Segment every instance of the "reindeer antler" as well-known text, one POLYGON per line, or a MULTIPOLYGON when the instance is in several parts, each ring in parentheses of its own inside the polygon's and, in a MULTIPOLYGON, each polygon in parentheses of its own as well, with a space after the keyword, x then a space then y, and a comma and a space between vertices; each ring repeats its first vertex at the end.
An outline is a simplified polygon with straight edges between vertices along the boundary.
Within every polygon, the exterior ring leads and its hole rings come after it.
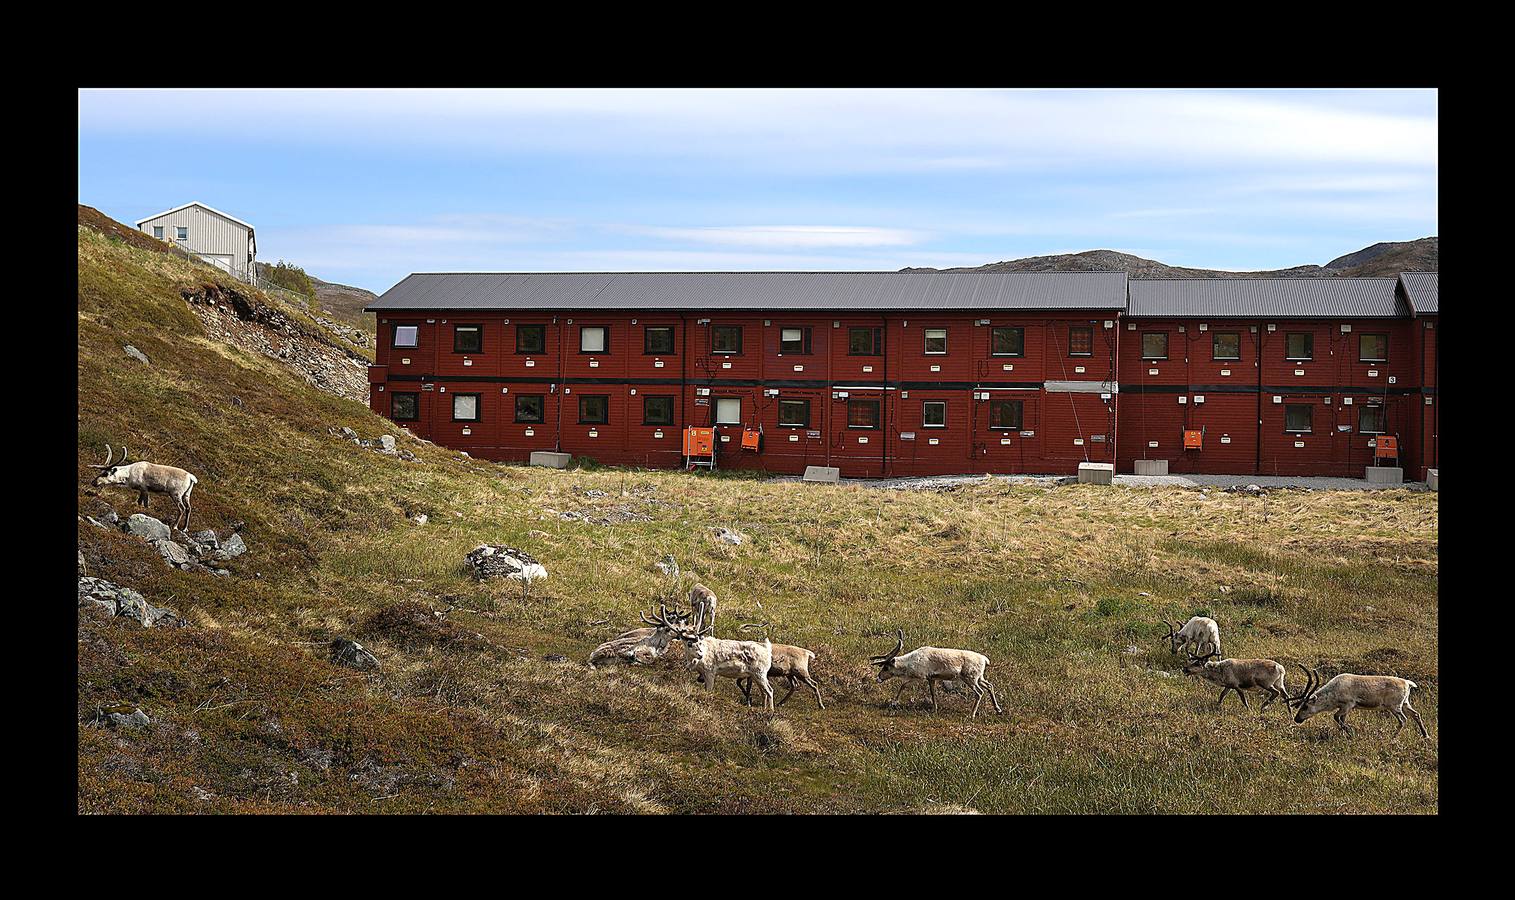
POLYGON ((104 469, 110 468, 113 458, 114 452, 110 445, 106 443, 107 453, 106 461, 102 464, 90 464, 89 468, 104 469))
POLYGON ((872 664, 880 665, 888 662, 898 656, 903 648, 903 628, 897 630, 897 646, 890 652, 882 656, 876 656, 869 659, 872 664))

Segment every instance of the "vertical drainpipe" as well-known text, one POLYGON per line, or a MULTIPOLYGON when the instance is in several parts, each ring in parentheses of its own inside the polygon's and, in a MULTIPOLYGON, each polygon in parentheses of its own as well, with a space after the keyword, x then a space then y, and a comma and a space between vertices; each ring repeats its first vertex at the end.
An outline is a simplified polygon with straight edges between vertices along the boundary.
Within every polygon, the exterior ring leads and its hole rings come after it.
POLYGON ((1118 452, 1119 424, 1119 379, 1118 374, 1119 352, 1119 346, 1123 324, 1120 315, 1120 311, 1116 311, 1113 318, 1114 322, 1115 341, 1112 350, 1110 383, 1111 381, 1112 427, 1110 436, 1111 462, 1118 468, 1119 463, 1118 452))
POLYGON ((1262 474, 1262 447, 1263 435, 1262 428, 1263 406, 1263 357, 1266 328, 1266 323, 1259 322, 1255 350, 1255 366, 1257 370, 1257 388, 1255 438, 1255 451, 1254 474, 1262 474))
POLYGON ((687 391, 689 359, 688 354, 688 328, 687 317, 684 313, 679 312, 682 347, 680 355, 680 427, 679 447, 682 459, 684 430, 690 426, 687 420, 687 391))
POLYGON ((558 353, 559 361, 557 374, 558 378, 557 388, 555 392, 557 401, 557 411, 555 427, 555 437, 554 452, 561 452, 561 435, 562 413, 564 386, 563 382, 564 366, 566 351, 563 336, 563 316, 554 316, 554 321, 558 326, 558 353))
MULTIPOLYGON (((836 401, 834 396, 828 396, 824 405, 823 430, 823 444, 825 448, 825 465, 830 468, 831 460, 831 425, 833 417, 833 408, 836 401)), ((832 366, 832 358, 834 351, 833 343, 828 341, 827 365, 826 374, 826 395, 834 394, 834 386, 832 366)), ((834 333, 840 328, 833 328, 834 333)))
POLYGON ((883 388, 881 392, 884 423, 882 431, 883 445, 881 452, 881 476, 888 476, 888 455, 889 439, 892 421, 889 415, 891 406, 889 400, 888 362, 887 315, 881 314, 881 332, 884 344, 883 388))

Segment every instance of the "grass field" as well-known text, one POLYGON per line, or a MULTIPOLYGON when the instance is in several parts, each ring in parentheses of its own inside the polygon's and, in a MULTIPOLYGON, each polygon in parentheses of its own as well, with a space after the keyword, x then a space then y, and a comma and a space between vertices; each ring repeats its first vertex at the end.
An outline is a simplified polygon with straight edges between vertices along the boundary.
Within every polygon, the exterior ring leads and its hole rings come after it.
POLYGON ((179 292, 218 275, 81 230, 79 241, 79 513, 130 512, 130 495, 95 491, 87 483, 107 441, 198 473, 195 528, 243 523, 250 550, 226 578, 169 570, 143 542, 80 522, 78 540, 91 574, 134 587, 189 619, 186 629, 151 629, 81 611, 78 630, 80 812, 886 812, 967 808, 985 812, 1437 812, 1437 495, 1417 492, 1278 492, 1259 497, 1190 490, 978 484, 938 493, 598 468, 558 471, 495 465, 406 439, 417 463, 359 448, 329 431, 347 425, 366 438, 398 431, 360 406, 313 390, 271 360, 207 339, 179 292), (720 635, 742 622, 770 621, 773 639, 815 649, 827 710, 801 690, 773 715, 741 706, 730 682, 708 696, 678 667, 589 669, 581 663, 598 642, 637 623, 637 611, 678 588, 653 565, 666 553, 720 595, 720 635), (1267 656, 1288 664, 1291 689, 1302 681, 1294 665, 1411 677, 1432 741, 1378 712, 1355 712, 1356 738, 1339 735, 1326 715, 1296 727, 1277 704, 1262 716, 1177 673, 1157 620, 1199 613, 1218 619, 1229 656, 1267 656), (971 700, 945 692, 941 710, 887 708, 896 686, 876 684, 865 657, 891 648, 894 628, 905 629, 907 650, 922 643, 984 651, 1007 713, 967 720, 971 700), (462 556, 484 541, 524 548, 552 573, 524 602, 517 587, 471 581, 462 556), (95 708, 120 701, 142 707, 154 724, 134 732, 86 725, 95 708), (369 676, 329 662, 327 642, 355 636, 383 661, 369 676), (747 538, 739 547, 716 541, 711 529, 728 526, 747 538), (124 342, 149 354, 151 368, 125 358, 124 342), (566 510, 619 524, 563 519, 566 510))

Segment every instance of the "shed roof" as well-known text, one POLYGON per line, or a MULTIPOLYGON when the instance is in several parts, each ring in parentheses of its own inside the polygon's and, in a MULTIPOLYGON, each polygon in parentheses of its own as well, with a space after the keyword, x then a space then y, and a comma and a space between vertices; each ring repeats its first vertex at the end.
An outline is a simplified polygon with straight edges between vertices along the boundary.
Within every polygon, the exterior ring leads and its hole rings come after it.
POLYGON ((615 309, 757 310, 766 309, 863 310, 968 310, 972 309, 1121 310, 1126 306, 1126 274, 1122 273, 786 272, 612 272, 608 273, 418 273, 408 276, 368 306, 367 310, 436 309, 500 309, 504 310, 615 309))
POLYGON ((1391 278, 1317 278, 1131 279, 1129 286, 1130 301, 1128 315, 1135 317, 1278 318, 1361 318, 1401 316, 1407 314, 1395 291, 1396 280, 1391 278))
POLYGON ((1404 288, 1405 294, 1412 311, 1416 315, 1439 314, 1438 289, 1438 272, 1406 272, 1400 274, 1400 282, 1404 288))
POLYGON ((250 231, 254 231, 254 226, 242 220, 197 201, 193 201, 138 220, 133 224, 138 227, 144 223, 163 216, 191 207, 199 207, 218 216, 245 227, 250 231))

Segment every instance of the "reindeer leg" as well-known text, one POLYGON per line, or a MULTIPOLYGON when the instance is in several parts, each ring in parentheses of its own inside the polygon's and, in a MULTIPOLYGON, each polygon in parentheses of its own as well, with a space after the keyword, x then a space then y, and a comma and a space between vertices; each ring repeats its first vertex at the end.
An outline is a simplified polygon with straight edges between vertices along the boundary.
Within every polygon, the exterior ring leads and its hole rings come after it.
POLYGON ((1404 705, 1404 709, 1408 710, 1410 714, 1415 720, 1417 727, 1424 738, 1429 739, 1429 736, 1423 724, 1420 714, 1407 702, 1404 705))
POLYGON ((795 677, 791 675, 792 676, 787 676, 788 680, 788 689, 784 697, 776 704, 781 706, 794 693, 796 684, 795 677))
POLYGON ((1348 710, 1344 708, 1338 710, 1333 717, 1341 729, 1350 736, 1354 736, 1354 732, 1350 725, 1347 723, 1346 718, 1348 710))
POLYGON ((1003 710, 993 685, 985 679, 980 678, 980 683, 988 690, 997 714, 1003 714, 1003 710))
POLYGON ((1407 722, 1407 717, 1400 710, 1393 707, 1387 707, 1388 711, 1396 718, 1398 724, 1395 730, 1391 735, 1391 739, 1397 736, 1407 722))
POLYGON ((900 703, 902 696, 904 690, 909 683, 909 679, 902 679, 893 704, 897 707, 901 704, 900 703))
POLYGON ((816 695, 819 709, 823 710, 825 709, 823 700, 819 688, 818 683, 811 678, 807 677, 804 680, 806 684, 812 688, 816 695))
POLYGON ((970 686, 976 694, 976 701, 971 714, 969 718, 975 718, 981 706, 985 692, 976 680, 970 686))
POLYGON ((1276 699, 1278 695, 1276 691, 1271 688, 1266 687, 1262 688, 1267 692, 1268 695, 1261 705, 1259 711, 1260 715, 1265 711, 1268 706, 1276 699))
POLYGON ((1244 690, 1237 688, 1236 692, 1242 703, 1245 709, 1250 709, 1249 703, 1246 696, 1246 692, 1244 690))
POLYGON ((927 680, 929 688, 931 708, 934 712, 938 707, 935 689, 936 678, 932 677, 928 677, 927 680))
POLYGON ((750 691, 751 685, 751 678, 745 679, 746 684, 742 678, 735 679, 736 685, 744 696, 746 705, 751 706, 751 701, 750 691))
POLYGON ((1228 692, 1232 689, 1228 687, 1224 687, 1217 701, 1217 706, 1218 708, 1223 705, 1223 701, 1228 692))
POLYGON ((765 695, 765 709, 770 712, 775 710, 774 695, 774 691, 766 676, 766 673, 759 673, 756 677, 765 695))

